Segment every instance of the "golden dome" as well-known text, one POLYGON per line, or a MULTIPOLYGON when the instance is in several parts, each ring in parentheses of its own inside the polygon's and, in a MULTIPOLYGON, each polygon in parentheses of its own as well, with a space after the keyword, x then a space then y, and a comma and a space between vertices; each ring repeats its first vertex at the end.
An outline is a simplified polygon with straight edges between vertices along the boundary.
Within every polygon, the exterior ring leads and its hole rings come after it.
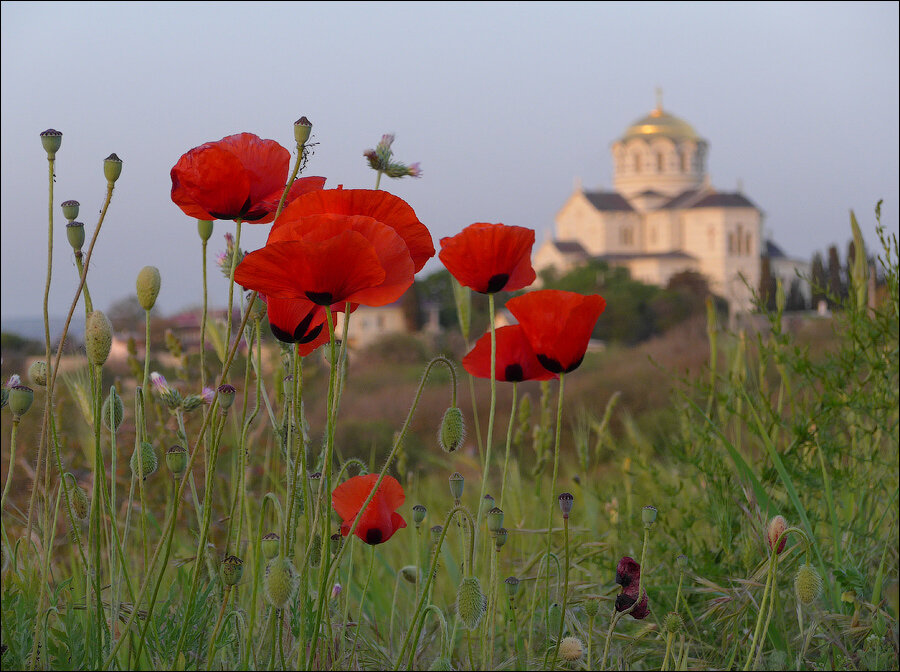
POLYGON ((622 138, 623 141, 638 137, 642 137, 649 140, 654 136, 662 136, 677 141, 689 140, 696 141, 700 140, 699 136, 691 125, 681 119, 662 110, 661 106, 658 106, 646 116, 633 123, 625 132, 622 138))

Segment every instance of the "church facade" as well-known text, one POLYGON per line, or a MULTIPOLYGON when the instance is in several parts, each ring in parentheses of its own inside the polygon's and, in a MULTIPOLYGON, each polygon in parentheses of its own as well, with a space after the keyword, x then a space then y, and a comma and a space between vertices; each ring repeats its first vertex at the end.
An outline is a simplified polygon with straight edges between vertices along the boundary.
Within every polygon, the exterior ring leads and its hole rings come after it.
POLYGON ((630 126, 611 146, 614 170, 613 191, 588 191, 578 185, 555 217, 555 236, 542 244, 534 254, 534 267, 539 271, 553 266, 562 274, 594 257, 629 269, 633 278, 647 283, 665 286, 673 275, 689 270, 705 275, 711 291, 727 300, 732 314, 753 310, 752 295, 760 286, 761 258, 769 249, 763 237, 763 212, 744 193, 719 191, 711 185, 706 168, 708 145, 687 122, 663 110, 660 102, 654 110, 630 126))

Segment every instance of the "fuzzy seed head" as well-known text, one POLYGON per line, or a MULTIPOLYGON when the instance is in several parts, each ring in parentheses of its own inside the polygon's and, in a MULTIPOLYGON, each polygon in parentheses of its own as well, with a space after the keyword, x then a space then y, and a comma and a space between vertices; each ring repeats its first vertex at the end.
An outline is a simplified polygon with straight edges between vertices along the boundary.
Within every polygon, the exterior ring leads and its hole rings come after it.
POLYGON ((278 555, 280 548, 280 537, 277 533, 271 532, 262 537, 261 544, 262 553, 267 560, 271 560, 278 555))
POLYGON ((101 367, 106 361, 110 353, 112 342, 112 326, 109 320, 102 311, 95 310, 87 316, 85 328, 85 345, 88 358, 91 363, 101 367))
POLYGON ((599 601, 596 599, 588 599, 583 605, 583 609, 589 618, 595 618, 599 610, 599 601))
POLYGON ((559 648, 559 654, 565 661, 572 662, 580 660, 583 654, 583 646, 581 641, 577 637, 569 636, 562 639, 559 648))
POLYGON ((465 577, 460 584, 457 595, 457 612, 466 628, 472 631, 477 629, 486 610, 487 601, 477 577, 465 577))
POLYGON ((808 564, 803 564, 798 570, 794 580, 794 584, 795 592, 799 601, 804 605, 810 605, 821 596, 823 589, 823 582, 819 574, 815 568, 808 564))
POLYGON ((102 408, 102 421, 107 430, 112 431, 117 431, 124 418, 124 403, 114 387, 112 387, 110 393, 104 401, 102 408), (112 410, 112 426, 110 423, 111 415, 112 410))
POLYGON ((664 625, 666 632, 673 634, 679 633, 684 628, 684 622, 682 617, 676 612, 669 612, 665 618, 664 625))
POLYGON ((293 565, 287 558, 277 557, 271 561, 267 567, 264 585, 266 597, 271 606, 278 609, 284 608, 293 596, 296 590, 298 579, 293 565))
POLYGON ((33 390, 29 387, 20 384, 16 384, 11 387, 8 392, 8 402, 11 412, 16 420, 28 412, 32 405, 34 396, 33 390))
POLYGON ((243 571, 243 560, 233 555, 225 557, 221 564, 220 573, 223 583, 227 586, 234 586, 240 581, 243 571))
POLYGON ((130 462, 132 473, 139 478, 142 470, 144 480, 155 472, 158 466, 158 460, 153 446, 147 442, 141 442, 140 452, 137 451, 133 452, 130 462))
POLYGON ((463 416, 461 410, 457 407, 453 406, 446 410, 442 419, 439 434, 439 442, 442 449, 448 453, 452 453, 461 447, 465 439, 465 426, 463 416))
POLYGON ((41 360, 35 360, 29 368, 28 373, 29 378, 34 385, 42 387, 46 385, 47 379, 47 363, 41 360))
POLYGON ((167 467, 174 477, 178 478, 183 474, 186 469, 187 463, 187 451, 183 446, 177 445, 172 445, 167 451, 165 457, 167 467))
POLYGON ((160 290, 161 282, 161 277, 159 269, 153 266, 145 266, 139 272, 136 281, 136 286, 137 296, 141 306, 146 311, 151 310, 154 306, 160 290))

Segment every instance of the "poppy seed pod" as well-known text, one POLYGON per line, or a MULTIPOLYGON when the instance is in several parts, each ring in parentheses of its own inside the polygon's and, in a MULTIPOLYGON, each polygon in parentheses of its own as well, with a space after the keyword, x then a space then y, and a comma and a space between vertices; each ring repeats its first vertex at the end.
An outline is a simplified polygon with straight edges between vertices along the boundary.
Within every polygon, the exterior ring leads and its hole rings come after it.
POLYGON ((261 544, 262 553, 267 560, 271 560, 279 554, 280 548, 280 537, 277 533, 271 532, 262 537, 261 544))
POLYGON ((28 412, 33 402, 34 395, 33 390, 29 387, 20 384, 14 386, 9 389, 8 404, 13 415, 16 420, 28 412))
POLYGON ((655 522, 657 517, 657 509, 652 506, 644 506, 641 513, 642 521, 645 527, 645 528, 649 529, 655 522))
POLYGON ((309 138, 311 133, 312 124, 305 115, 303 116, 295 122, 293 126, 295 140, 299 146, 305 145, 309 138))
POLYGON ((686 555, 682 554, 677 557, 676 560, 679 569, 683 570, 687 569, 689 563, 689 559, 686 555))
POLYGON ((777 545, 776 553, 780 554, 784 549, 786 542, 786 537, 784 533, 787 528, 787 522, 783 516, 777 515, 770 520, 767 527, 767 539, 770 549, 774 549, 777 541, 777 545))
POLYGON ((122 400, 115 387, 111 387, 110 392, 103 404, 101 413, 102 417, 102 421, 106 429, 110 431, 117 431, 121 424, 124 418, 124 405, 122 400), (112 425, 109 423, 112 419, 112 425))
POLYGON ((30 366, 28 372, 29 378, 33 384, 42 387, 46 385, 47 379, 47 364, 42 360, 35 360, 30 366))
POLYGON ((424 520, 427 513, 426 506, 419 504, 413 506, 413 519, 416 527, 419 527, 424 520))
POLYGON ((223 559, 220 569, 220 574, 224 584, 227 586, 234 586, 240 581, 243 571, 243 560, 231 554, 223 559))
POLYGON ((342 544, 343 538, 340 533, 335 533, 330 536, 330 548, 333 555, 336 555, 340 551, 342 544))
POLYGON ((507 594, 510 599, 514 598, 518 592, 520 582, 518 578, 514 576, 511 576, 506 578, 504 582, 507 594))
POLYGON ((161 280, 159 269, 153 266, 145 266, 139 271, 136 281, 136 289, 139 302, 142 308, 146 311, 151 310, 154 306, 160 290, 161 280))
POLYGON ((75 252, 79 252, 83 247, 85 240, 85 232, 83 222, 71 221, 66 226, 66 233, 67 239, 70 245, 75 252))
POLYGON ((464 488, 464 477, 458 472, 454 472, 449 478, 449 483, 451 495, 457 503, 461 500, 464 488))
POLYGON ((55 159, 56 152, 60 149, 62 137, 63 133, 51 128, 40 133, 40 137, 42 145, 46 152, 50 160, 55 159))
POLYGON ((499 552, 503 545, 504 546, 508 539, 508 529, 501 527, 495 532, 493 534, 496 551, 499 552))
POLYGON ((436 525, 430 528, 431 539, 432 545, 436 545, 440 540, 441 534, 444 528, 440 525, 436 525))
POLYGON ((480 582, 476 576, 464 577, 460 584, 457 595, 457 612, 466 628, 471 631, 477 629, 486 610, 487 600, 481 588, 480 582))
POLYGON ((95 310, 87 316, 85 328, 85 345, 88 358, 91 363, 101 367, 106 361, 110 353, 112 342, 112 326, 109 320, 102 311, 95 310))
POLYGON ((488 530, 493 533, 498 532, 503 527, 504 513, 500 508, 495 506, 488 511, 486 517, 488 530))
POLYGON ((439 434, 439 442, 441 447, 445 452, 452 453, 461 447, 465 438, 465 426, 463 416, 461 411, 458 407, 452 406, 447 409, 444 414, 441 422, 439 434))
POLYGON ((574 497, 571 493, 565 492, 558 496, 558 502, 564 519, 568 519, 574 504, 574 497))
POLYGON ((211 236, 213 232, 213 221, 211 220, 198 219, 197 221, 198 233, 202 241, 208 241, 211 236))
POLYGON ((280 610, 286 606, 296 591, 298 579, 293 565, 287 558, 277 557, 271 561, 267 567, 264 584, 266 597, 271 606, 280 610))
POLYGON ((669 612, 666 617, 664 623, 664 628, 667 633, 676 634, 682 630, 684 626, 683 618, 676 612, 669 612))
POLYGON ((104 161, 103 169, 105 178, 109 184, 114 184, 121 174, 123 162, 115 153, 111 153, 104 161))
POLYGON ((165 457, 167 467, 174 477, 180 477, 186 469, 187 463, 187 451, 182 445, 172 445, 167 451, 165 457))
POLYGON ((583 654, 583 646, 581 641, 577 637, 569 636, 562 639, 559 648, 559 655, 565 660, 569 662, 574 662, 580 660, 583 654))
POLYGON ((218 387, 218 396, 220 408, 226 410, 231 407, 234 401, 236 393, 236 388, 229 384, 223 384, 218 387))
POLYGON ((61 203, 61 207, 63 212, 63 216, 70 222, 74 221, 77 217, 79 213, 80 203, 76 200, 68 200, 61 203))
POLYGON ((142 472, 144 480, 155 472, 158 466, 158 460, 153 446, 147 442, 142 442, 140 448, 140 453, 136 449, 133 453, 130 462, 131 469, 134 476, 139 477, 142 472))
POLYGON ((822 594, 823 588, 823 582, 819 574, 815 568, 808 564, 803 564, 798 570, 794 580, 794 584, 795 592, 799 601, 805 605, 810 605, 822 594))
POLYGON ((480 513, 483 515, 487 513, 491 509, 495 506, 495 501, 491 494, 485 494, 482 500, 480 513))

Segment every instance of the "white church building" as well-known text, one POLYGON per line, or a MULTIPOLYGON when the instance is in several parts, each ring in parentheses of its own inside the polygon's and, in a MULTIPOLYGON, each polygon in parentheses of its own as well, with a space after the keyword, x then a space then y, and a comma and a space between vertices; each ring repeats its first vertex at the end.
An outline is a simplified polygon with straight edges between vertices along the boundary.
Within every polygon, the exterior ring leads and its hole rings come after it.
MULTIPOLYGON (((627 267, 634 279, 664 287, 672 276, 684 271, 697 271, 707 278, 711 291, 729 301, 731 314, 752 311, 752 293, 760 287, 761 256, 769 254, 772 247, 763 237, 763 214, 757 205, 740 191, 728 192, 713 189, 706 168, 709 145, 688 123, 662 109, 661 100, 654 110, 628 127, 623 135, 611 145, 614 168, 613 191, 588 191, 578 185, 555 217, 555 235, 536 250, 533 261, 536 271, 552 267, 562 274, 592 258, 627 267)), ((805 264, 780 255, 778 270, 788 281, 786 292, 795 266, 803 273, 805 264)), ((808 287, 801 288, 808 297, 808 287)))

